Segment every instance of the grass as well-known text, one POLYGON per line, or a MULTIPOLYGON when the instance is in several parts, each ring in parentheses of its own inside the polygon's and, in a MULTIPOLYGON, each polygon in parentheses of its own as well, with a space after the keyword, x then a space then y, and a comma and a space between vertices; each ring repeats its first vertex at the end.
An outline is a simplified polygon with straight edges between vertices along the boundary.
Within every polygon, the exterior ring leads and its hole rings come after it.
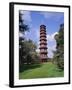
POLYGON ((23 69, 19 74, 19 79, 29 79, 38 78, 42 78, 55 77, 63 77, 64 75, 64 71, 59 70, 56 66, 56 65, 50 62, 46 62, 48 63, 37 64, 31 65, 25 65, 23 68, 23 69), (25 68, 26 69, 24 69, 24 68, 25 68))

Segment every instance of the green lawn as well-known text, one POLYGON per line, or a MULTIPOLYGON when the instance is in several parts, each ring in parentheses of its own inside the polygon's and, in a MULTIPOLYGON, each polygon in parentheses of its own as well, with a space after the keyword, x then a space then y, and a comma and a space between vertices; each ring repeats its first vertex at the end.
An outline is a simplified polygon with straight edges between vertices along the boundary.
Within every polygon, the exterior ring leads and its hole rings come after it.
POLYGON ((31 65, 24 65, 22 72, 19 73, 19 79, 27 79, 38 78, 42 78, 55 77, 63 77, 64 76, 64 72, 60 70, 56 67, 57 66, 51 63, 52 62, 48 62, 46 63, 37 64, 31 65))

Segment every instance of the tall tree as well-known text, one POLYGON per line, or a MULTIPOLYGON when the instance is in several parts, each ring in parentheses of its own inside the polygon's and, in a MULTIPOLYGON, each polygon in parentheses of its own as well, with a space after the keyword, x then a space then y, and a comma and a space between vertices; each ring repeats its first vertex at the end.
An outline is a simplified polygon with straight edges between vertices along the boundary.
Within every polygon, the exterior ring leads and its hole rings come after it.
POLYGON ((24 21, 22 17, 24 15, 20 12, 22 11, 19 11, 19 34, 21 34, 21 36, 19 36, 19 64, 22 64, 23 60, 23 43, 25 39, 24 37, 25 31, 29 31, 28 25, 24 24, 24 21))
POLYGON ((54 56, 56 60, 57 66, 61 69, 63 70, 64 68, 64 24, 61 24, 60 27, 58 34, 59 32, 59 34, 55 36, 55 37, 57 44, 57 48, 56 46, 57 50, 58 51, 56 51, 54 56))
POLYGON ((28 39, 30 40, 27 40, 25 39, 24 34, 26 31, 29 31, 29 29, 28 25, 24 24, 24 21, 22 17, 23 14, 22 14, 20 10, 19 15, 19 34, 20 32, 21 36, 19 36, 19 64, 21 65, 25 63, 29 64, 30 63, 34 63, 35 59, 36 56, 37 58, 36 49, 37 48, 35 44, 32 40, 28 39))

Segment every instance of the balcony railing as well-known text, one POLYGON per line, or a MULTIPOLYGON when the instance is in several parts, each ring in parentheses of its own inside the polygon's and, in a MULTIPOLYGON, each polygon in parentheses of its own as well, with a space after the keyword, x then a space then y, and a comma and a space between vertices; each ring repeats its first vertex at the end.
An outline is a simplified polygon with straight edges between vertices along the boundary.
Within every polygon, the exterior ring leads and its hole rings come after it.
POLYGON ((48 45, 40 45, 40 47, 46 47, 48 45))
POLYGON ((45 37, 41 37, 40 40, 41 41, 42 40, 47 41, 45 37))
POLYGON ((47 50, 47 45, 40 45, 40 49, 43 48, 41 49, 46 48, 47 50))
POLYGON ((42 50, 44 49, 40 50, 40 52, 47 52, 47 50, 42 50))
POLYGON ((40 31, 40 34, 46 34, 46 32, 44 31, 40 31))
POLYGON ((45 56, 40 56, 41 59, 47 59, 48 58, 47 55, 45 56))
POLYGON ((41 30, 45 31, 47 31, 43 28, 41 28, 40 31, 43 31, 41 30))
POLYGON ((42 34, 41 33, 40 38, 42 37, 46 37, 46 34, 42 34))
POLYGON ((43 44, 47 45, 47 42, 46 41, 42 41, 41 40, 40 45, 43 44))
POLYGON ((46 41, 42 41, 39 43, 46 43, 46 41))
POLYGON ((40 53, 47 53, 47 50, 41 50, 40 53))

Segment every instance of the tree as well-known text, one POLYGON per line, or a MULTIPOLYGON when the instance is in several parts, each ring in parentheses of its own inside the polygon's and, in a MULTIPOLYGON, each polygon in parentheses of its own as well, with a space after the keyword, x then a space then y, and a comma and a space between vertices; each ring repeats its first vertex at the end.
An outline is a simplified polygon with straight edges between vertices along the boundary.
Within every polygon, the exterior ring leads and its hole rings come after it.
POLYGON ((38 56, 36 52, 37 45, 36 47, 35 43, 33 43, 33 41, 29 39, 29 40, 24 41, 23 44, 23 53, 22 51, 23 55, 23 63, 32 64, 34 64, 38 59, 39 61, 38 56), (37 59, 37 60, 36 61, 36 59, 37 59))
POLYGON ((21 36, 19 36, 19 64, 22 65, 23 63, 23 50, 24 46, 23 48, 23 43, 25 39, 24 37, 24 33, 27 31, 29 31, 28 25, 24 24, 24 21, 22 17, 23 13, 22 15, 21 11, 19 11, 19 33, 23 35, 21 36))
POLYGON ((24 24, 24 21, 22 17, 23 13, 22 15, 20 10, 19 15, 19 33, 23 34, 21 35, 23 36, 19 36, 19 63, 20 67, 25 64, 29 64, 34 63, 37 61, 36 58, 38 59, 38 54, 37 56, 36 50, 37 46, 36 45, 33 41, 29 39, 30 40, 26 40, 26 38, 24 36, 25 32, 28 31, 29 31, 29 29, 28 25, 24 24))
POLYGON ((29 31, 29 29, 28 25, 24 24, 24 19, 22 18, 23 14, 22 15, 21 11, 19 11, 19 31, 23 33, 26 31, 29 31))
POLYGON ((57 44, 57 48, 56 46, 57 50, 54 55, 54 58, 56 63, 59 68, 63 70, 64 68, 64 24, 62 24, 60 25, 59 34, 57 35, 55 35, 56 42, 57 44))

